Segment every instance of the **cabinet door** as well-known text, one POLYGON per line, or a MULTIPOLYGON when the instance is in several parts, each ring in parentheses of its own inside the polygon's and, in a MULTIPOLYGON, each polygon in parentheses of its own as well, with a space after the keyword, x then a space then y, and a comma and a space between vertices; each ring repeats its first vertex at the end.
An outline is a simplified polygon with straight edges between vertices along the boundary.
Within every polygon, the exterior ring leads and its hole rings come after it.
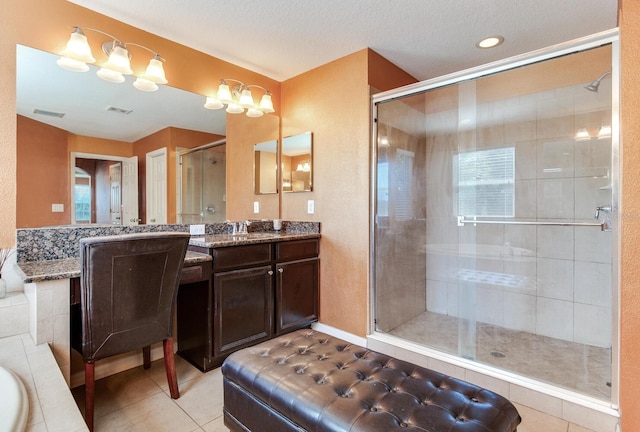
POLYGON ((214 296, 215 300, 214 323, 214 357, 227 355, 239 349, 268 339, 272 336, 273 284, 273 272, 271 266, 262 266, 254 268, 224 272, 214 273, 214 296))
POLYGON ((319 262, 317 258, 309 259, 276 264, 276 334, 283 334, 307 326, 318 319, 318 286, 319 262))

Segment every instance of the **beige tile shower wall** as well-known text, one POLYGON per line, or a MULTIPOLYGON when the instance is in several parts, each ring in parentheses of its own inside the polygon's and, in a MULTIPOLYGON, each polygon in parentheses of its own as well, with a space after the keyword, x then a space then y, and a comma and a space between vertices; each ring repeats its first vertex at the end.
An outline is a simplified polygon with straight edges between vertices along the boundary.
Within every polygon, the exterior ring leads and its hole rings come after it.
MULTIPOLYGON (((428 203, 427 268, 427 310, 457 317, 458 305, 458 280, 463 277, 476 282, 476 319, 483 322, 566 340, 606 347, 611 345, 611 232, 602 232, 596 227, 575 227, 484 225, 458 227, 451 215, 454 209, 452 158, 457 151, 457 135, 440 134, 429 139, 427 199, 428 203)), ((481 150, 515 146, 515 220, 594 222, 595 207, 611 204, 610 153, 611 139, 595 139, 600 125, 610 125, 611 87, 601 87, 600 93, 590 93, 580 85, 537 94, 483 104, 476 109, 477 130, 463 135, 463 147, 481 150), (579 128, 586 128, 594 138, 577 142, 574 135, 579 128), (507 112, 513 120, 505 121, 507 112)))
POLYGON ((412 191, 411 214, 409 220, 397 220, 394 213, 395 205, 394 196, 390 192, 389 211, 391 217, 380 219, 377 224, 376 253, 377 272, 376 293, 378 306, 376 320, 378 330, 387 331, 426 311, 426 261, 425 257, 426 231, 426 210, 425 147, 423 139, 411 136, 389 125, 380 125, 379 135, 387 138, 392 146, 379 148, 379 156, 389 162, 389 185, 391 189, 397 187, 395 172, 397 148, 413 153, 413 180, 410 187, 412 191))

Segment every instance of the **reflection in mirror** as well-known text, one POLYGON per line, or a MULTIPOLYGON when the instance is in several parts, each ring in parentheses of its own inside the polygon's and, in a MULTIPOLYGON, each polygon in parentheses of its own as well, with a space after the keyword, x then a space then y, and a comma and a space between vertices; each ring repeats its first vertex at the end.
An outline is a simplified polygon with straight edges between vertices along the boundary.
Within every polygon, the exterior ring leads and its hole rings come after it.
POLYGON ((277 163, 277 140, 272 140, 254 145, 254 188, 255 194, 268 194, 277 193, 277 163))
MULTIPOLYGON (((141 92, 131 85, 135 77, 127 76, 125 83, 117 84, 104 81, 96 76, 97 67, 90 65, 90 71, 81 73, 65 70, 56 65, 57 55, 19 45, 16 49, 16 111, 18 115, 17 145, 18 149, 17 178, 17 226, 25 228, 74 223, 114 223, 114 221, 101 222, 97 217, 86 220, 86 213, 79 214, 82 219, 75 218, 72 209, 85 210, 86 196, 77 206, 75 202, 75 184, 78 177, 78 185, 87 190, 85 183, 90 182, 93 190, 99 185, 95 176, 88 180, 75 176, 75 166, 70 166, 71 152, 83 152, 85 158, 97 155, 125 158, 138 157, 140 172, 138 187, 141 195, 138 200, 140 218, 146 222, 146 154, 167 146, 167 223, 176 223, 177 201, 176 191, 177 173, 173 160, 177 147, 192 148, 224 138, 226 134, 226 112, 202 109, 202 96, 163 85, 156 92, 141 92), (53 203, 59 210, 51 211, 53 203)), ((96 194, 91 203, 92 208, 111 204, 96 194)))
POLYGON ((285 137, 282 142, 282 165, 283 169, 282 184, 282 188, 283 192, 303 192, 312 190, 312 173, 313 169, 312 152, 312 132, 306 132, 301 134, 285 137))
POLYGON ((178 223, 191 224, 222 222, 226 220, 226 139, 199 147, 180 152, 179 161, 180 171, 177 176, 181 186, 177 189, 178 197, 178 223))

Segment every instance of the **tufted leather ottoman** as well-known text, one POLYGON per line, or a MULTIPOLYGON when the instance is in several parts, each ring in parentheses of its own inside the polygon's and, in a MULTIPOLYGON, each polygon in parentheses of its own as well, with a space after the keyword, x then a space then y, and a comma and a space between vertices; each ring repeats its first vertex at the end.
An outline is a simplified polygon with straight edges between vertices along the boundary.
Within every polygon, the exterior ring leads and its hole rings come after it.
POLYGON ((306 329, 291 333, 234 353, 223 363, 225 425, 233 431, 273 432, 292 431, 385 431, 424 431, 511 432, 516 430, 520 417, 515 407, 504 397, 469 383, 349 343, 316 331, 306 329))

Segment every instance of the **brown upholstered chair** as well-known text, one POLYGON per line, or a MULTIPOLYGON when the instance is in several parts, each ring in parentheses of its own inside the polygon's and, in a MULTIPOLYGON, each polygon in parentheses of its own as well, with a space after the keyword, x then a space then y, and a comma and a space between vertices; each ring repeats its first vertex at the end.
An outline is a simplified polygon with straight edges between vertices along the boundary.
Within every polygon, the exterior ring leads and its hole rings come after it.
POLYGON ((186 233, 141 233, 80 239, 81 277, 81 306, 74 325, 82 329, 81 333, 72 338, 72 346, 83 355, 85 366, 85 420, 90 430, 93 430, 95 384, 94 365, 96 360, 142 348, 145 368, 150 366, 150 344, 163 341, 165 367, 172 399, 177 399, 179 395, 173 355, 173 321, 178 286, 190 235, 186 233))

